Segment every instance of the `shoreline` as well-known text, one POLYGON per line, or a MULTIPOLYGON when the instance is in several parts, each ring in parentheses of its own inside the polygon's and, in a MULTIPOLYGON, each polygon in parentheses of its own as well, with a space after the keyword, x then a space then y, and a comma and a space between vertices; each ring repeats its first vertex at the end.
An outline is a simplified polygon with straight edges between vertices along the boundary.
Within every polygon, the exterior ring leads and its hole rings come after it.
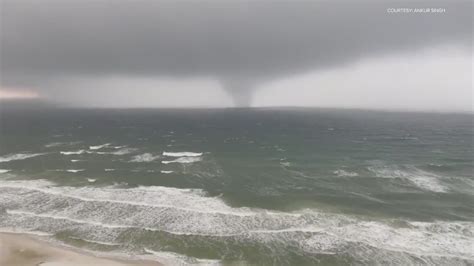
POLYGON ((93 265, 116 266, 163 266, 163 264, 157 261, 145 260, 129 260, 110 257, 100 257, 85 251, 83 252, 74 250, 71 248, 57 246, 46 241, 41 240, 22 233, 8 233, 0 232, 0 265, 45 266, 76 266, 93 265))

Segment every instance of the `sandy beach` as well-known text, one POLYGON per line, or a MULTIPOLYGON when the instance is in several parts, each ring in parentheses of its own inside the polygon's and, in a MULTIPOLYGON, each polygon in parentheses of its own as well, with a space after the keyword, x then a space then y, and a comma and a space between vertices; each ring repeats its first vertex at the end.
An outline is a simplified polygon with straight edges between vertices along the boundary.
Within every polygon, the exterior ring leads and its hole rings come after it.
POLYGON ((157 266, 162 264, 152 261, 130 261, 111 258, 98 257, 93 255, 75 251, 65 248, 55 246, 40 240, 35 239, 29 236, 20 234, 0 233, 0 265, 9 266, 34 266, 38 265, 45 266, 79 266, 92 265, 115 266, 129 266, 144 265, 157 266))

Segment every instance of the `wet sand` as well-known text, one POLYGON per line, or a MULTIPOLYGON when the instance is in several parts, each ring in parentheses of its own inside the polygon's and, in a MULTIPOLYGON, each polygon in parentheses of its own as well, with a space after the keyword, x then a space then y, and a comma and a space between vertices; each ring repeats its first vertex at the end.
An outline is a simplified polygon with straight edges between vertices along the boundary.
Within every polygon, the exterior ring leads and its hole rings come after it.
POLYGON ((38 265, 45 266, 87 266, 91 265, 112 266, 133 266, 142 265, 157 266, 163 264, 153 261, 143 261, 123 260, 111 258, 100 257, 90 254, 74 251, 70 249, 55 246, 47 242, 35 239, 27 235, 20 234, 0 233, 0 265, 9 266, 34 266, 38 265))

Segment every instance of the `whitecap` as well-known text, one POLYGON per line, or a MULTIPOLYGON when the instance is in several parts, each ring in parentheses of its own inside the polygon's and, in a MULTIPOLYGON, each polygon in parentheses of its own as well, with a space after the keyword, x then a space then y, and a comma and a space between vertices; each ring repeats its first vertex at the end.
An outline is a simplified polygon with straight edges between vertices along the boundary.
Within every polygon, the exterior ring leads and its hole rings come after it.
POLYGON ((0 157, 0 162, 7 162, 11 161, 22 160, 38 156, 46 154, 47 153, 19 153, 17 154, 11 154, 5 155, 0 157))
POLYGON ((66 172, 75 173, 81 172, 86 170, 84 169, 67 169, 66 172))
POLYGON ((105 144, 94 146, 89 146, 89 149, 92 150, 96 150, 101 149, 107 147, 111 145, 111 143, 105 143, 105 144))
POLYGON ((175 171, 165 170, 161 170, 160 172, 164 174, 169 174, 174 172, 175 171))
POLYGON ((0 169, 0 174, 6 173, 11 171, 12 170, 6 169, 0 169))
POLYGON ((52 142, 45 145, 44 146, 44 147, 49 148, 57 147, 62 146, 69 146, 76 145, 82 143, 82 141, 74 141, 70 142, 52 142))
POLYGON ((91 152, 93 153, 103 155, 125 155, 133 152, 139 149, 133 148, 123 148, 116 151, 106 152, 91 152))
POLYGON ((160 156, 158 155, 154 155, 150 153, 145 153, 143 154, 137 155, 133 157, 130 161, 131 162, 151 162, 160 158, 160 156))
POLYGON ((45 145, 44 146, 44 147, 49 148, 60 146, 65 145, 65 143, 63 142, 51 142, 53 143, 49 143, 45 145))
POLYGON ((198 162, 202 160, 200 157, 181 157, 174 160, 168 161, 162 161, 163 164, 178 163, 186 164, 187 163, 193 163, 198 162))
POLYGON ((340 177, 354 177, 359 176, 359 174, 355 172, 351 172, 340 169, 333 171, 334 174, 340 177))
POLYGON ((163 154, 164 156, 175 157, 195 157, 200 156, 204 153, 188 152, 168 152, 164 151, 163 154))
POLYGON ((115 171, 115 169, 107 168, 103 170, 107 172, 111 171, 115 171))
POLYGON ((139 149, 133 148, 125 148, 121 149, 117 150, 119 151, 113 152, 110 154, 117 155, 125 155, 136 151, 139 149))
POLYGON ((78 162, 82 160, 73 159, 69 161, 74 162, 78 162))
POLYGON ((420 189, 441 193, 447 192, 448 188, 440 182, 441 177, 433 173, 428 172, 417 168, 413 166, 404 166, 402 167, 391 165, 376 164, 376 165, 368 167, 367 169, 372 172, 378 177, 387 178, 399 178, 410 182, 420 189))
POLYGON ((65 155, 77 155, 81 154, 86 153, 86 150, 82 149, 81 150, 73 151, 60 151, 60 154, 65 155))
POLYGON ((87 177, 87 181, 91 183, 96 182, 96 179, 88 178, 87 177))
POLYGON ((410 177, 411 182, 412 182, 417 186, 420 188, 431 191, 436 192, 443 193, 447 192, 448 188, 441 184, 437 179, 437 177, 435 177, 428 175, 422 174, 420 175, 414 175, 410 177))

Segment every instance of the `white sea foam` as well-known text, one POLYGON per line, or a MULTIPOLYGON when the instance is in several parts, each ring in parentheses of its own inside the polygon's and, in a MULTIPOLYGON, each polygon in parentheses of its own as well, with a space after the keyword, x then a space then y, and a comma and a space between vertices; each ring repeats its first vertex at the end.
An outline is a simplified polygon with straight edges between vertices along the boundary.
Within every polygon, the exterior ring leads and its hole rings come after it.
POLYGON ((145 153, 143 154, 137 155, 133 157, 130 161, 131 162, 151 162, 156 160, 162 157, 159 155, 154 155, 150 153, 145 153))
POLYGON ((99 202, 120 204, 138 206, 164 208, 175 208, 183 211, 209 213, 217 213, 241 215, 253 215, 253 213, 247 211, 243 208, 236 212, 231 211, 232 209, 216 198, 206 197, 204 191, 197 189, 180 189, 168 187, 162 187, 156 186, 131 188, 127 189, 112 187, 95 188, 93 187, 57 187, 51 182, 44 180, 10 180, 0 182, 0 188, 7 188, 32 191, 58 197, 63 197, 77 200, 85 202, 99 202))
POLYGON ((0 232, 4 233, 17 234, 26 234, 38 236, 44 237, 42 236, 53 236, 53 234, 39 231, 23 230, 19 229, 15 227, 7 228, 9 227, 2 227, 1 229, 0 227, 0 232))
POLYGON ((11 161, 22 160, 38 156, 46 154, 47 153, 18 153, 16 154, 10 154, 2 156, 0 156, 0 162, 7 162, 11 161))
POLYGON ((100 241, 85 239, 77 237, 71 237, 71 236, 68 238, 73 239, 83 241, 94 244, 104 245, 109 246, 118 246, 121 244, 117 243, 113 243, 100 241))
POLYGON ((65 155, 77 155, 86 153, 86 150, 82 149, 81 150, 73 151, 60 151, 60 154, 65 155))
MULTIPOLYGON (((125 155, 133 152, 137 150, 136 148, 123 148, 113 151, 94 151, 98 149, 92 149, 92 151, 81 149, 82 150, 72 151, 60 151, 61 154, 66 155, 70 155, 89 154, 110 155, 125 155)), ((97 147, 99 146, 95 146, 93 147, 97 147)))
POLYGON ((49 143, 43 146, 47 147, 45 148, 50 148, 60 146, 67 144, 63 142, 51 142, 53 143, 49 143))
POLYGON ((163 152, 164 157, 165 156, 174 157, 195 157, 202 156, 203 153, 189 152, 166 152, 167 151, 163 152))
POLYGON ((427 172, 412 166, 405 166, 401 167, 392 165, 376 164, 376 165, 368 167, 368 170, 374 173, 377 177, 388 178, 398 178, 403 180, 407 180, 419 188, 425 190, 442 193, 443 192, 447 192, 448 188, 441 183, 441 177, 433 173, 427 172))
POLYGON ((333 173, 338 176, 341 177, 355 177, 359 175, 359 174, 355 172, 351 172, 340 169, 337 170, 333 172, 333 173))
POLYGON ((7 173, 11 171, 12 170, 6 169, 0 169, 0 174, 5 173, 7 173))
POLYGON ((81 172, 86 170, 84 169, 67 169, 66 172, 75 173, 81 172))
POLYGON ((107 147, 111 145, 111 143, 105 143, 105 144, 94 146, 89 146, 89 149, 92 150, 97 150, 107 147))
POLYGON ((103 170, 107 172, 111 171, 115 171, 115 169, 107 168, 103 170))
POLYGON ((92 153, 104 155, 125 155, 136 151, 138 149, 134 148, 123 148, 115 151, 105 152, 90 152, 92 153))
POLYGON ((148 253, 153 255, 166 265, 200 265, 202 266, 207 265, 205 266, 221 265, 220 261, 218 260, 212 260, 198 259, 182 255, 177 253, 171 252, 169 252, 157 251, 145 248, 144 251, 148 253))
POLYGON ((10 210, 7 209, 6 212, 8 214, 25 216, 29 216, 57 220, 64 220, 69 221, 74 223, 85 224, 101 227, 114 229, 119 228, 133 228, 129 226, 124 226, 107 224, 99 222, 94 222, 80 219, 70 218, 70 217, 51 214, 45 214, 30 212, 28 211, 10 210))
POLYGON ((181 157, 174 160, 168 161, 162 161, 163 164, 178 163, 186 164, 189 163, 193 163, 198 162, 202 160, 200 157, 181 157))
POLYGON ((52 142, 45 145, 44 146, 44 147, 49 148, 64 146, 72 145, 76 145, 82 142, 83 141, 74 141, 72 142, 52 142))
POLYGON ((125 155, 136 151, 139 149, 133 148, 122 148, 115 152, 114 152, 110 154, 117 155, 125 155))
POLYGON ((315 210, 303 210, 296 212, 281 212, 252 208, 232 207, 228 205, 219 197, 208 197, 204 191, 196 189, 182 189, 158 186, 126 188, 122 186, 104 187, 77 187, 57 186, 53 183, 45 180, 1 180, 0 185, 0 209, 6 210, 5 214, 0 213, 0 228, 14 226, 28 230, 38 230, 49 233, 54 233, 66 230, 77 230, 83 238, 120 244, 122 232, 126 231, 130 235, 130 230, 167 232, 174 235, 200 237, 212 237, 225 248, 228 238, 238 242, 245 241, 267 245, 284 244, 284 248, 290 248, 317 254, 327 254, 343 252, 347 249, 358 250, 363 257, 368 248, 393 252, 400 256, 407 254, 406 259, 413 264, 416 260, 410 261, 411 256, 457 258, 473 260, 474 222, 410 222, 404 226, 395 226, 389 221, 371 221, 345 215, 321 213, 315 210))
POLYGON ((161 170, 160 172, 164 174, 169 174, 174 172, 175 171, 165 170, 161 170))
POLYGON ((74 162, 78 162, 82 160, 73 159, 69 161, 74 162))
POLYGON ((442 185, 437 178, 437 176, 433 176, 429 174, 420 173, 413 176, 411 176, 410 180, 417 186, 423 189, 432 191, 437 192, 447 192, 448 188, 442 185))
POLYGON ((88 178, 87 177, 87 181, 91 183, 97 182, 96 181, 96 179, 88 178))

